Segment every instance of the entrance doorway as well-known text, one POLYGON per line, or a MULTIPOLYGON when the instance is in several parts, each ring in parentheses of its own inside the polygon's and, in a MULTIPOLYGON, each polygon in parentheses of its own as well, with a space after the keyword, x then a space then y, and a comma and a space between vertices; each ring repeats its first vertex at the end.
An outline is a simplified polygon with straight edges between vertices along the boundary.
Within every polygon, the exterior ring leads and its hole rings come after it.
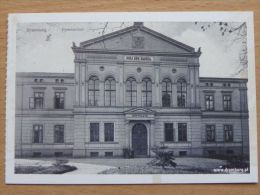
POLYGON ((147 156, 147 129, 145 125, 141 123, 138 123, 134 125, 132 129, 132 148, 134 151, 134 155, 138 157, 143 156, 147 156))

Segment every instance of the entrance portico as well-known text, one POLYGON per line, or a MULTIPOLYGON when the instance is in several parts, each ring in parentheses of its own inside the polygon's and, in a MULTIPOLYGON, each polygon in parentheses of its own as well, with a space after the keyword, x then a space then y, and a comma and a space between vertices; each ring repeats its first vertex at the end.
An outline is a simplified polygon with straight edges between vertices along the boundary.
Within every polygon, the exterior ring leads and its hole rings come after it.
POLYGON ((135 156, 139 157, 146 156, 150 156, 151 154, 151 148, 154 147, 154 124, 155 116, 154 111, 146 109, 140 108, 135 108, 125 112, 126 126, 125 125, 127 133, 128 131, 126 138, 127 148, 132 149, 134 152, 135 156))

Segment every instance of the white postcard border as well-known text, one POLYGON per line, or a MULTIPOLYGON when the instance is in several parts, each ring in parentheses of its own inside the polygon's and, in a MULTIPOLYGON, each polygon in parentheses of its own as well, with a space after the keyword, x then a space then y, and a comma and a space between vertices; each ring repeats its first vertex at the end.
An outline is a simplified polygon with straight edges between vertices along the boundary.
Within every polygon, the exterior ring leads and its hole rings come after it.
POLYGON ((256 105, 255 61, 254 38, 253 12, 149 12, 137 12, 127 12, 111 13, 100 12, 98 13, 41 13, 19 14, 9 14, 8 21, 8 45, 6 91, 6 159, 5 163, 6 171, 5 180, 7 184, 135 184, 170 183, 254 183, 258 182, 257 156, 257 128, 256 105), (239 22, 247 21, 248 70, 248 94, 251 94, 248 98, 249 115, 250 143, 250 174, 189 174, 155 175, 60 175, 14 174, 14 169, 15 163, 14 159, 15 143, 15 98, 16 42, 16 25, 19 23, 44 22, 97 22, 99 21, 117 22, 120 21, 139 21, 162 22, 166 21, 177 22, 193 22, 197 21, 202 22, 222 21, 239 22))

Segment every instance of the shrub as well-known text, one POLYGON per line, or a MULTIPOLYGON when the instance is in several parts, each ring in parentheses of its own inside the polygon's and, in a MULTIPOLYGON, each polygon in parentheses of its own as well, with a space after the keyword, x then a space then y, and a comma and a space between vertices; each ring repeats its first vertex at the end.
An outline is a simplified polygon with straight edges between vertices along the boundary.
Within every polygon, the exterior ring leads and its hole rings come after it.
POLYGON ((175 159, 173 153, 173 151, 169 150, 167 147, 163 146, 159 147, 156 147, 151 150, 156 154, 156 158, 152 161, 151 160, 151 165, 156 166, 161 166, 164 170, 166 166, 176 167, 177 165, 174 161, 175 159))

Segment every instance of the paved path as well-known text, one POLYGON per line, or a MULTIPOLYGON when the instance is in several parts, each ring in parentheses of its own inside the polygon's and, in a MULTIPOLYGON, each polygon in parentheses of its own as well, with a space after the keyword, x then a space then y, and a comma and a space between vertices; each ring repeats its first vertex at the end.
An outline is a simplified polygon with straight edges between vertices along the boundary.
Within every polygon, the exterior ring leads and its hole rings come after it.
POLYGON ((97 174, 103 171, 111 168, 115 168, 116 167, 101 165, 96 165, 84 163, 69 163, 67 164, 73 166, 77 167, 77 170, 71 172, 63 173, 68 175, 75 174, 97 174))

